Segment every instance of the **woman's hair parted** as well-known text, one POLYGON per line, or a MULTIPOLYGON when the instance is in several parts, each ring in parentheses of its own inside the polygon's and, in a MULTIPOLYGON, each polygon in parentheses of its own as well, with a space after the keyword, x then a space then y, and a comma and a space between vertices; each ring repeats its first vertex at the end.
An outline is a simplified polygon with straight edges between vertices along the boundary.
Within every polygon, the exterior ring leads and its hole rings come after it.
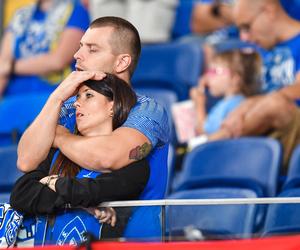
POLYGON ((240 83, 241 91, 245 96, 249 96, 257 94, 261 91, 262 78, 261 73, 262 65, 261 58, 259 54, 253 50, 244 50, 236 49, 215 54, 213 58, 214 61, 220 61, 225 64, 229 69, 231 73, 236 74, 240 77, 240 83))
MULTIPOLYGON (((136 95, 134 91, 128 83, 114 75, 106 73, 106 77, 101 80, 88 80, 82 84, 86 86, 103 95, 110 101, 114 101, 113 108, 113 117, 112 126, 113 130, 114 130, 121 126, 126 120, 128 116, 130 111, 136 103, 137 99, 136 95)), ((56 174, 62 176, 67 176, 71 177, 75 176, 80 171, 80 167, 65 156, 60 152, 57 158, 50 171, 50 175, 56 174)), ((80 134, 76 127, 75 134, 80 134)))

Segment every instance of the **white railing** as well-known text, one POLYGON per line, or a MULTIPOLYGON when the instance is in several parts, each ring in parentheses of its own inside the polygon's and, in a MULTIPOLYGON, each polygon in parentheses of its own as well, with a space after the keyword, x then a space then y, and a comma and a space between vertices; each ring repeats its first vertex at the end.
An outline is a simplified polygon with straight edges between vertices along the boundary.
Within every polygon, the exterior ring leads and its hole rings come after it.
POLYGON ((225 205, 248 204, 269 204, 296 203, 300 203, 300 197, 276 197, 272 198, 241 198, 209 199, 174 199, 152 200, 142 200, 122 201, 104 202, 99 205, 99 207, 120 207, 141 206, 170 206, 174 205, 178 206, 183 205, 225 205))

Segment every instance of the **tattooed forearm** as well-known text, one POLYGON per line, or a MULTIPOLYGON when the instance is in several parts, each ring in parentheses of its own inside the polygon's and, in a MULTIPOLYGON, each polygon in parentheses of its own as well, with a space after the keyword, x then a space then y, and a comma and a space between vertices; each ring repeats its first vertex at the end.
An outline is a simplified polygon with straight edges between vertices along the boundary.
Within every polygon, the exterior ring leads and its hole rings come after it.
POLYGON ((151 144, 147 143, 144 143, 142 146, 138 146, 130 151, 129 155, 129 159, 138 160, 140 160, 144 158, 150 153, 151 149, 151 144))

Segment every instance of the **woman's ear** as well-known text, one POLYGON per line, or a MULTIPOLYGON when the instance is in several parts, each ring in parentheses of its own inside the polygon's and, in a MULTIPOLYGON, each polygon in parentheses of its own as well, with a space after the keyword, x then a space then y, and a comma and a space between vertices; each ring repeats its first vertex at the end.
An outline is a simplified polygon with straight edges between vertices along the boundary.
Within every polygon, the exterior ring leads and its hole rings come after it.
POLYGON ((121 73, 127 70, 129 67, 131 63, 131 56, 128 54, 122 54, 120 55, 119 55, 116 61, 115 69, 116 73, 121 73))

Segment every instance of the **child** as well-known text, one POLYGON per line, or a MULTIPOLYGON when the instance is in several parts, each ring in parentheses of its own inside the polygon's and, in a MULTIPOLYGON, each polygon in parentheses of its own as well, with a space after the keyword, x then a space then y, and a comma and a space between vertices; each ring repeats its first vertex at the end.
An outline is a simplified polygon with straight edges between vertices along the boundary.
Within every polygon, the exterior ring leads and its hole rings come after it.
POLYGON ((199 85, 191 90, 190 95, 196 107, 196 133, 199 135, 206 135, 201 137, 201 142, 205 142, 208 138, 213 139, 217 139, 223 121, 231 111, 233 111, 246 97, 259 93, 261 85, 260 83, 261 77, 261 61, 258 53, 251 51, 231 50, 214 55, 207 71, 199 80, 199 85), (207 98, 205 94, 206 87, 213 97, 219 97, 221 98, 211 109, 207 114, 206 105, 207 98))

